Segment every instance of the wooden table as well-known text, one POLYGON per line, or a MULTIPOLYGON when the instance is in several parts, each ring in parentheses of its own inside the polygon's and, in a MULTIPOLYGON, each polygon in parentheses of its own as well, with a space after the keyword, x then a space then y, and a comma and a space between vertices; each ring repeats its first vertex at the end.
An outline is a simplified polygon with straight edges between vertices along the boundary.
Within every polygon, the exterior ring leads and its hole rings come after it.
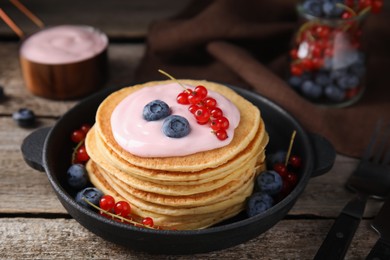
MULTIPOLYGON (((18 62, 18 53, 19 41, 5 25, 0 22, 0 83, 4 88, 7 99, 0 102, 0 259, 82 259, 86 258, 107 259, 285 259, 309 259, 313 257, 338 213, 353 195, 345 189, 344 184, 358 162, 354 159, 338 155, 333 169, 325 175, 312 179, 302 195, 287 216, 267 232, 248 242, 225 250, 192 256, 157 256, 125 249, 95 236, 72 219, 61 205, 51 188, 45 174, 33 170, 24 163, 20 150, 21 141, 35 129, 26 129, 18 127, 12 118, 12 113, 23 107, 32 109, 38 117, 38 127, 54 125, 60 116, 77 103, 77 101, 51 101, 31 95, 25 88, 18 62)), ((135 69, 145 49, 144 40, 149 23, 155 19, 169 16, 184 6, 186 1, 130 1, 105 1, 107 6, 97 1, 54 1, 36 0, 29 7, 48 24, 74 23, 87 24, 100 28, 110 36, 109 56, 111 76, 107 86, 119 86, 129 84, 132 80, 135 69), (120 8, 115 9, 119 14, 111 13, 117 4, 120 8)), ((364 259, 377 239, 377 235, 370 227, 370 223, 380 207, 381 202, 371 200, 367 206, 365 214, 345 259, 364 259)), ((35 30, 34 26, 17 12, 8 3, 2 4, 4 9, 19 19, 19 25, 26 31, 31 33, 35 30)))

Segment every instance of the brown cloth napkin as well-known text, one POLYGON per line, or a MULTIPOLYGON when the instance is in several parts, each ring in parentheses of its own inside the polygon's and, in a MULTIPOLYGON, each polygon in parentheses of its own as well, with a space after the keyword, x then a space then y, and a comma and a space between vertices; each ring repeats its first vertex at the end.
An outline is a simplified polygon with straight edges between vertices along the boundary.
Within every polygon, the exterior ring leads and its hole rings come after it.
POLYGON ((156 71, 162 69, 179 78, 205 79, 234 85, 255 91, 275 102, 292 114, 307 130, 322 135, 332 142, 338 152, 350 156, 359 157, 368 143, 376 122, 379 118, 383 118, 384 122, 390 123, 390 28, 390 12, 388 8, 378 15, 371 15, 364 26, 363 45, 368 49, 367 88, 363 97, 358 103, 346 108, 328 108, 320 107, 307 101, 294 92, 283 80, 283 72, 287 64, 287 56, 294 31, 299 24, 295 9, 296 0, 248 0, 244 1, 228 0, 203 1, 195 0, 188 5, 186 9, 176 16, 163 21, 158 21, 151 26, 147 41, 147 51, 136 73, 136 81, 146 81, 166 78, 156 71))

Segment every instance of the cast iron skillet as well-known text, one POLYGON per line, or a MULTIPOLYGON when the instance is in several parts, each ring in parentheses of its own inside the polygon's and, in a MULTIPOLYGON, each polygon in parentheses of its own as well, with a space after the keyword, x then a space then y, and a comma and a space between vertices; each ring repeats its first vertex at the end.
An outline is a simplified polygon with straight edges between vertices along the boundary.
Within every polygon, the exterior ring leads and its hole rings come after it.
POLYGON ((52 186, 61 203, 73 218, 90 231, 107 240, 133 249, 145 251, 152 253, 173 254, 187 254, 202 253, 227 248, 242 243, 255 237, 269 229, 285 216, 292 207, 306 186, 310 178, 325 173, 332 167, 335 157, 335 152, 332 145, 325 139, 315 134, 308 134, 296 120, 279 106, 259 95, 233 86, 228 86, 257 106, 260 110, 270 137, 270 141, 266 149, 268 153, 283 149, 287 150, 292 131, 296 129, 297 133, 294 145, 294 153, 300 155, 305 163, 299 174, 299 180, 296 186, 290 194, 267 211, 254 217, 249 218, 243 213, 216 226, 201 230, 176 231, 172 230, 154 230, 136 227, 114 221, 101 216, 92 210, 83 207, 76 203, 74 199, 75 192, 66 184, 66 172, 70 164, 72 149, 74 145, 70 140, 70 135, 73 130, 77 129, 84 123, 94 124, 95 113, 100 103, 111 93, 118 89, 106 89, 84 100, 70 110, 51 128, 42 128, 35 131, 24 140, 21 149, 27 163, 35 169, 45 171, 52 186))

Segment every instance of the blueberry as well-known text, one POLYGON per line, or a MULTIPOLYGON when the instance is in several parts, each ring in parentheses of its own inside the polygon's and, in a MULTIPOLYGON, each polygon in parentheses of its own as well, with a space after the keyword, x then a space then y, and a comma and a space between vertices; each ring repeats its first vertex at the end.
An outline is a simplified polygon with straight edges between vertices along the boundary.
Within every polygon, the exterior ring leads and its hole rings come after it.
POLYGON ((347 75, 343 77, 342 77, 337 80, 337 84, 340 88, 345 90, 347 89, 351 89, 357 87, 359 84, 359 79, 357 76, 353 75, 347 75))
POLYGON ((99 204, 100 199, 103 195, 103 193, 101 191, 94 187, 88 187, 84 189, 77 193, 76 198, 75 197, 76 202, 84 206, 89 207, 91 206, 86 202, 82 199, 84 198, 86 199, 93 204, 98 206, 99 204))
POLYGON ((303 3, 302 7, 304 11, 305 12, 309 14, 317 17, 321 17, 322 15, 322 9, 321 2, 319 1, 308 0, 303 3))
POLYGON ((167 117, 170 113, 170 109, 168 105, 164 102, 160 100, 155 100, 150 102, 146 105, 145 106, 143 110, 143 116, 145 120, 149 121, 153 121, 161 119, 167 117))
POLYGON ((279 193, 282 188, 283 182, 281 176, 276 172, 272 170, 268 171, 265 171, 259 174, 259 175, 256 179, 257 187, 258 185, 259 190, 272 196, 273 195, 277 195, 275 194, 279 193))
POLYGON ((19 126, 24 127, 30 127, 34 125, 35 124, 35 120, 36 118, 34 113, 32 110, 25 108, 21 108, 23 109, 20 109, 16 112, 13 113, 13 118, 17 123, 19 126))
POLYGON ((274 153, 267 155, 266 159, 267 165, 268 168, 272 168, 274 164, 279 163, 284 163, 286 158, 287 152, 282 150, 281 150, 274 153))
POLYGON ((88 181, 88 178, 87 171, 84 165, 80 164, 73 164, 68 168, 67 173, 67 181, 70 186, 75 189, 79 190, 83 188, 87 185, 88 181))
POLYGON ((345 98, 345 91, 341 89, 334 85, 328 85, 325 89, 325 96, 331 100, 334 101, 338 102, 341 101, 345 98))
POLYGON ((289 85, 293 87, 294 88, 299 88, 302 83, 302 78, 297 76, 294 76, 290 77, 288 81, 289 85))
POLYGON ((319 98, 322 94, 322 87, 309 80, 303 82, 301 89, 302 93, 306 96, 310 98, 319 98))
POLYGON ((165 135, 169 137, 176 138, 180 138, 185 136, 189 134, 190 130, 190 128, 189 123, 187 119, 181 116, 175 115, 171 115, 164 119, 163 125, 162 126, 162 130, 165 135))
POLYGON ((328 0, 324 2, 322 6, 322 10, 325 16, 326 17, 331 18, 335 18, 340 17, 344 10, 343 8, 339 7, 336 4, 341 1, 336 1, 328 0))
POLYGON ((365 74, 365 65, 361 63, 357 62, 353 64, 349 67, 349 71, 350 73, 355 75, 360 78, 365 74))
POLYGON ((331 70, 333 66, 333 59, 328 57, 324 59, 324 63, 323 68, 327 70, 331 70))
POLYGON ((323 72, 319 72, 315 77, 315 83, 321 86, 325 86, 329 84, 331 81, 329 74, 330 73, 323 72))
POLYGON ((263 212, 272 207, 273 203, 273 198, 268 194, 261 192, 256 192, 251 195, 247 201, 246 208, 247 215, 250 217, 254 216, 263 212))
POLYGON ((339 69, 331 71, 330 75, 331 79, 336 80, 343 77, 347 75, 347 70, 345 69, 339 69))

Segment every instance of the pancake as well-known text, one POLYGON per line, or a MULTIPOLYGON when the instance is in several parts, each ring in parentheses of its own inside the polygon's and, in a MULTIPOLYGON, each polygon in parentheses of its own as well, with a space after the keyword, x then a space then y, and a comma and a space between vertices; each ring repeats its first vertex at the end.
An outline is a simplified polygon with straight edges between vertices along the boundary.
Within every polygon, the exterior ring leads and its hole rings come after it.
POLYGON ((185 229, 196 229, 208 227, 237 214, 244 209, 246 199, 252 193, 254 185, 254 179, 265 167, 265 148, 269 140, 259 109, 230 89, 222 85, 205 81, 180 80, 181 83, 191 85, 204 85, 209 89, 221 94, 234 103, 240 113, 240 121, 234 132, 234 136, 229 144, 222 147, 180 156, 154 157, 143 157, 132 154, 121 147, 114 139, 110 122, 111 115, 118 104, 129 95, 141 89, 171 83, 172 81, 151 82, 121 89, 107 97, 98 108, 96 116, 96 122, 87 135, 85 143, 90 159, 86 166, 91 182, 105 194, 113 196, 117 201, 124 200, 130 203, 135 218, 152 217, 155 224, 166 228, 185 229))
POLYGON ((173 184, 178 185, 184 185, 199 184, 212 181, 228 174, 230 170, 238 168, 245 164, 255 155, 261 163, 264 160, 265 156, 264 148, 268 141, 268 135, 264 130, 259 132, 253 142, 248 145, 245 150, 240 152, 236 157, 220 167, 208 169, 196 172, 175 172, 146 169, 135 166, 116 155, 110 148, 103 144, 101 139, 96 134, 96 133, 93 127, 86 138, 86 147, 91 158, 101 164, 106 164, 102 168, 114 167, 118 170, 118 174, 125 172, 136 178, 167 185, 173 184))
POLYGON ((229 88, 219 84, 205 81, 184 80, 180 80, 181 84, 197 85, 201 84, 207 86, 207 88, 223 95, 238 107, 240 114, 240 121, 239 125, 235 130, 234 138, 228 146, 186 156, 149 158, 140 157, 132 154, 123 149, 114 139, 111 127, 110 121, 111 115, 116 106, 127 96, 143 88, 149 87, 161 84, 173 83, 173 81, 166 81, 150 82, 122 89, 113 93, 104 100, 99 107, 96 116, 95 129, 106 144, 120 157, 126 161, 136 166, 149 169, 176 171, 199 171, 203 169, 216 167, 224 163, 233 158, 236 154, 245 149, 256 134, 260 124, 260 112, 254 105, 229 88))

